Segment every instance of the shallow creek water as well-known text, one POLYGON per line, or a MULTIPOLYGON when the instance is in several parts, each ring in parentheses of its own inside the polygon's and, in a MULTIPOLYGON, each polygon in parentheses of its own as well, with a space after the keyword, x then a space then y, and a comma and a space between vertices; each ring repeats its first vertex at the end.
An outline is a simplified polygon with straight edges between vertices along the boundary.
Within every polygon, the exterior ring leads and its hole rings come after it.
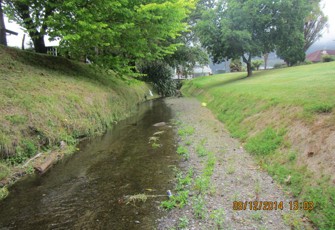
POLYGON ((102 136, 85 141, 79 144, 80 150, 72 155, 65 158, 43 175, 35 175, 27 177, 10 188, 10 195, 0 203, 0 229, 155 229, 156 221, 162 214, 159 208, 160 201, 168 198, 162 197, 148 198, 146 202, 132 202, 128 204, 125 196, 145 193, 149 195, 165 195, 167 190, 173 188, 173 165, 178 165, 178 157, 175 150, 175 142, 174 133, 171 127, 154 127, 153 124, 164 121, 168 122, 172 117, 172 111, 165 105, 163 100, 148 101, 139 107, 136 115, 118 124, 111 130, 102 136), (158 142, 163 147, 154 149, 148 142, 150 137, 157 131, 164 131, 158 142))

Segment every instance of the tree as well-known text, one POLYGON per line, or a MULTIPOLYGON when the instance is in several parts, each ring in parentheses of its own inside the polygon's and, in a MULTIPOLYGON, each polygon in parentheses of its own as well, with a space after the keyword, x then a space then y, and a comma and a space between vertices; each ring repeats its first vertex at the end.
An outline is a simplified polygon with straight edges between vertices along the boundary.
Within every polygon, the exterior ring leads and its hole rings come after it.
POLYGON ((48 0, 44 1, 40 0, 6 0, 7 6, 5 10, 10 19, 14 20, 20 25, 24 28, 31 38, 33 42, 35 51, 39 53, 45 53, 47 52, 45 44, 44 37, 47 34, 49 26, 48 25, 48 18, 51 17, 59 4, 62 4, 62 1, 54 0, 48 0))
POLYGON ((0 0, 0 45, 8 46, 7 45, 6 34, 6 30, 5 26, 3 13, 2 6, 2 0, 0 0))
POLYGON ((306 15, 306 0, 278 0, 274 1, 262 0, 220 0, 214 9, 209 10, 203 14, 203 20, 200 21, 197 26, 198 35, 202 44, 212 56, 214 62, 218 63, 226 59, 242 57, 243 61, 247 66, 248 77, 252 75, 251 57, 260 56, 275 50, 276 49, 282 57, 290 63, 294 62, 301 59, 301 52, 303 52, 303 47, 301 47, 301 37, 303 40, 303 21, 306 15))
POLYGON ((280 57, 286 62, 289 67, 297 63, 305 60, 304 43, 304 21, 311 7, 307 0, 284 0, 279 3, 277 8, 280 15, 274 18, 276 26, 276 31, 275 35, 276 39, 276 54, 280 57))
POLYGON ((313 44, 322 36, 321 34, 323 30, 327 25, 328 18, 326 17, 320 7, 320 0, 312 0, 311 5, 312 3, 312 9, 309 14, 305 19, 304 28, 304 38, 305 42, 304 47, 304 51, 307 51, 309 47, 313 44))
POLYGON ((203 66, 208 64, 209 63, 209 59, 208 55, 201 47, 197 46, 190 46, 187 44, 185 44, 181 46, 172 54, 171 55, 167 55, 164 59, 167 64, 173 68, 177 70, 178 77, 181 73, 184 76, 188 76, 192 74, 193 74, 194 67, 198 64, 203 66))
POLYGON ((252 76, 251 59, 254 56, 259 56, 263 53, 274 49, 274 44, 268 41, 272 41, 271 35, 272 36, 274 28, 272 22, 273 11, 271 1, 261 0, 229 0, 225 1, 219 1, 215 8, 206 12, 203 16, 203 20, 198 23, 197 29, 200 40, 204 46, 212 56, 214 62, 218 63, 226 59, 242 57, 243 62, 247 65, 248 76, 252 76))
POLYGON ((61 37, 61 49, 69 54, 73 57, 82 57, 87 56, 93 63, 119 71, 127 69, 129 65, 134 67, 137 60, 150 60, 161 59, 165 56, 174 52, 179 45, 173 42, 181 33, 186 30, 186 25, 183 21, 187 16, 194 5, 194 1, 178 0, 155 0, 148 1, 140 0, 126 1, 128 0, 110 1, 93 0, 89 2, 80 0, 73 0, 58 8, 57 14, 54 15, 49 22, 51 27, 56 29, 50 31, 50 35, 54 38, 61 37))

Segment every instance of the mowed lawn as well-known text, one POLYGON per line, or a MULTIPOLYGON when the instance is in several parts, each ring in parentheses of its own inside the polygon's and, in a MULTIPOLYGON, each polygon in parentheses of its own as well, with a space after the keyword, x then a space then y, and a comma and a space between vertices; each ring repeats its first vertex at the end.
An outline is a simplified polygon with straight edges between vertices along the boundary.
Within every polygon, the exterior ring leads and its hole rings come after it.
POLYGON ((309 107, 320 104, 325 104, 330 106, 333 108, 335 105, 335 62, 331 62, 327 63, 324 63, 300 66, 288 68, 270 70, 254 72, 253 76, 245 79, 246 73, 235 73, 216 75, 208 77, 204 77, 191 81, 196 87, 208 90, 212 93, 217 96, 228 93, 231 94, 242 94, 247 96, 260 98, 263 100, 274 100, 281 103, 288 103, 292 105, 305 106, 309 107))
MULTIPOLYGON (((335 205, 334 201, 335 193, 335 173, 333 169, 335 117, 335 62, 331 62, 255 72, 253 76, 246 78, 246 73, 231 73, 197 78, 184 83, 182 91, 185 95, 195 96, 202 102, 206 102, 208 106, 225 125, 231 136, 239 138, 246 150, 253 155, 260 165, 296 199, 303 201, 313 201, 315 206, 313 210, 304 213, 320 229, 335 229, 335 205), (317 157, 311 157, 306 154, 307 145, 314 149, 317 157)), ((293 229, 302 229, 302 221, 292 215, 283 218, 293 229)))

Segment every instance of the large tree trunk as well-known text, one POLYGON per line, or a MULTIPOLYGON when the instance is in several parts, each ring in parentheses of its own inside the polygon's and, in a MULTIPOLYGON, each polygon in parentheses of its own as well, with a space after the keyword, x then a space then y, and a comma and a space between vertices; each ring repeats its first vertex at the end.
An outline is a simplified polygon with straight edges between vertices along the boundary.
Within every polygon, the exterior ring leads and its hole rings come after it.
POLYGON ((44 36, 39 34, 37 35, 30 35, 32 39, 34 46, 36 52, 39 53, 47 53, 47 51, 44 40, 44 36))
MULTIPOLYGON (((25 3, 15 1, 13 3, 15 7, 18 11, 20 18, 23 20, 24 26, 29 32, 29 36, 30 36, 33 42, 35 51, 39 53, 46 53, 47 51, 44 40, 44 35, 47 28, 46 24, 43 24, 40 29, 40 31, 38 31, 38 27, 34 22, 32 18, 29 13, 29 5, 25 3)), ((48 15, 44 16, 47 17, 48 15)))
POLYGON ((0 44, 6 46, 7 46, 6 34, 6 30, 4 21, 4 17, 2 9, 2 1, 0 0, 0 44))
POLYGON ((251 59, 251 55, 250 53, 248 58, 246 58, 243 53, 242 58, 244 63, 246 63, 247 67, 247 77, 248 77, 252 76, 252 72, 251 59))

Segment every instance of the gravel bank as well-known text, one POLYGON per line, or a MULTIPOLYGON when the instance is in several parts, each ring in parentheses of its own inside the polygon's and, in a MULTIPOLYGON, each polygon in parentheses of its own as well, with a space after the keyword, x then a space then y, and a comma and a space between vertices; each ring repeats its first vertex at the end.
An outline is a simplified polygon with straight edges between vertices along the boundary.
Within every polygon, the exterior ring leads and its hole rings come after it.
POLYGON ((310 229, 307 219, 303 218, 299 212, 290 210, 290 201, 294 201, 293 198, 289 197, 273 180, 266 172, 262 171, 250 155, 246 152, 238 141, 230 137, 229 133, 225 130, 224 125, 215 118, 209 109, 202 107, 200 102, 192 98, 170 98, 165 101, 169 107, 173 110, 176 115, 176 119, 181 122, 180 126, 185 125, 191 126, 195 129, 194 133, 185 139, 179 141, 179 145, 187 146, 191 157, 183 162, 182 167, 185 172, 189 167, 194 167, 194 180, 201 175, 206 163, 207 157, 199 157, 196 152, 197 146, 202 142, 207 152, 213 152, 216 160, 213 174, 211 177, 211 183, 209 191, 201 195, 204 199, 205 203, 205 216, 201 218, 195 216, 195 204, 194 197, 199 197, 199 192, 194 189, 194 183, 189 187, 190 193, 187 205, 182 208, 175 208, 170 211, 166 211, 166 217, 159 220, 158 229, 217 229, 219 221, 224 229, 288 229, 297 228, 310 229), (233 205, 233 201, 240 201, 247 205, 242 208, 246 210, 234 210, 233 205), (258 201, 257 207, 261 207, 261 209, 270 209, 272 205, 274 210, 249 210, 254 208, 254 201, 258 201), (275 202, 283 204, 283 211, 279 207, 274 211, 275 202), (264 202, 261 206, 259 202, 264 202))

